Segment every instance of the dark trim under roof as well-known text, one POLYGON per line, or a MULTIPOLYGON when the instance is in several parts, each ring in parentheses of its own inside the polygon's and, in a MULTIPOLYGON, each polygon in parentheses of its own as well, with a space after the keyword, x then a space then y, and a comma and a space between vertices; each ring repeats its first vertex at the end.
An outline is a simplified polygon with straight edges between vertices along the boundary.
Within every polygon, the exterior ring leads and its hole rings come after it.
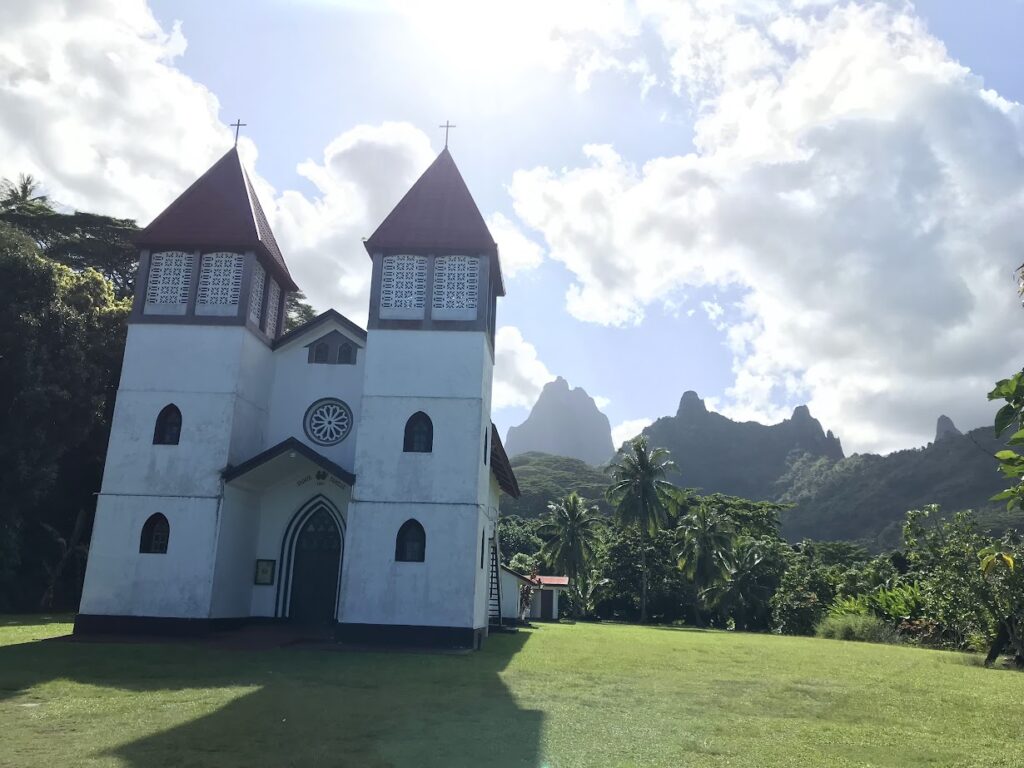
POLYGON ((234 480, 287 452, 293 451, 316 464, 326 471, 338 478, 350 486, 354 486, 356 480, 355 475, 322 455, 295 437, 290 437, 285 440, 236 466, 229 465, 222 472, 223 479, 227 482, 234 480))
POLYGON ((365 342, 367 338, 367 332, 362 328, 335 310, 330 309, 276 339, 273 343, 272 348, 277 349, 318 326, 323 324, 330 320, 334 320, 365 342))
POLYGON ((497 427, 491 422, 491 450, 490 457, 491 469, 498 481, 501 490, 513 498, 519 499, 520 495, 520 490, 513 470, 500 438, 497 427))

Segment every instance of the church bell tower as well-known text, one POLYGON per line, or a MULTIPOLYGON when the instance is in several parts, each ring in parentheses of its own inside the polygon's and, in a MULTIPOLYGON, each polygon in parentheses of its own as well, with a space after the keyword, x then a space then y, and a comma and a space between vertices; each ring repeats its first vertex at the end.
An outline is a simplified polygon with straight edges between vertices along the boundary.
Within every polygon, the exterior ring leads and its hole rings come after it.
POLYGON ((353 641, 478 645, 488 624, 488 579, 497 517, 498 485, 489 463, 494 441, 490 418, 496 302, 504 293, 497 246, 446 147, 365 243, 373 267, 360 430, 355 459, 356 484, 350 509, 339 618, 339 637, 353 641))

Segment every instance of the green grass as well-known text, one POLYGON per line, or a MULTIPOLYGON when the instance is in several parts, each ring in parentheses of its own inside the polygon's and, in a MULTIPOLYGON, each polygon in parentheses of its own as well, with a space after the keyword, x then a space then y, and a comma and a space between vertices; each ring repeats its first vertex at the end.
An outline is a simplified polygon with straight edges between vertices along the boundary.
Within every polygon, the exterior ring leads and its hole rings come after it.
POLYGON ((551 625, 489 640, 483 652, 465 655, 333 652, 287 649, 262 652, 228 651, 188 644, 99 644, 41 640, 68 632, 68 624, 0 617, 0 765, 5 766, 326 766, 747 766, 759 768, 803 766, 1022 766, 1024 674, 983 669, 959 654, 823 640, 609 625, 551 625))

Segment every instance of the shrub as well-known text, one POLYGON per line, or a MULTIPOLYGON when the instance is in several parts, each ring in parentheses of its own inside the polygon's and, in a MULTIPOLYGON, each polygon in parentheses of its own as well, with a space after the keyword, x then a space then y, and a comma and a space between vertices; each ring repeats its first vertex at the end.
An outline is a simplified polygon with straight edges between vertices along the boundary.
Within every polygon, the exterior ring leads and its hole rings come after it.
POLYGON ((817 626, 815 635, 820 638, 880 643, 894 643, 899 642, 899 635, 889 624, 875 616, 862 614, 827 615, 817 626))
POLYGON ((855 596, 843 598, 837 597, 829 607, 828 612, 828 617, 838 617, 851 615, 860 616, 867 615, 869 611, 867 595, 860 594, 855 596))

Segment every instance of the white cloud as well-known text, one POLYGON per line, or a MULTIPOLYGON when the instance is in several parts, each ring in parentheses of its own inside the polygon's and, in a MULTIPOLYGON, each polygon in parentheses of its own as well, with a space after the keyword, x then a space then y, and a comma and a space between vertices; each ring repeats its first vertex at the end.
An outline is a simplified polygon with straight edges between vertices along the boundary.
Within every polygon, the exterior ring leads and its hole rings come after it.
POLYGON ((724 314, 724 310, 721 305, 713 301, 702 301, 701 306, 710 321, 714 323, 724 314))
POLYGON ((607 407, 611 405, 611 399, 607 397, 598 395, 594 395, 592 398, 599 410, 604 411, 607 407))
POLYGON ((498 328, 496 335, 496 354, 492 401, 492 408, 496 410, 505 407, 518 407, 531 408, 536 401, 544 385, 555 378, 538 356, 535 347, 524 339, 520 330, 512 325, 498 328))
POLYGON ((218 120, 219 101, 209 90, 179 72, 172 63, 186 48, 179 27, 166 34, 142 0, 94 0, 88 3, 41 0, 32 3, 0 2, 0 140, 0 176, 13 177, 23 171, 39 178, 54 199, 66 206, 147 220, 177 195, 232 144, 232 133, 218 120))
POLYGON ((984 89, 981 80, 953 60, 903 3, 831 6, 805 3, 644 2, 648 28, 659 34, 674 85, 699 103, 694 153, 633 164, 606 146, 585 146, 586 165, 567 169, 538 168, 517 172, 510 187, 518 217, 545 237, 549 258, 563 263, 574 277, 565 302, 575 318, 620 326, 641 322, 648 306, 667 303, 690 287, 731 287, 743 294, 726 329, 735 376, 722 410, 732 416, 772 419, 802 401, 852 449, 891 449, 928 440, 939 412, 967 426, 985 423, 990 412, 984 396, 992 381, 1019 366, 1024 327, 1010 277, 1024 248, 1024 108, 984 89))
POLYGON ((421 131, 406 123, 385 123, 378 126, 358 126, 340 135, 327 145, 321 161, 306 160, 298 166, 299 173, 315 185, 318 194, 311 199, 298 191, 286 191, 274 198, 274 231, 282 246, 294 277, 313 305, 321 309, 334 307, 356 322, 365 324, 369 295, 370 261, 362 244, 434 157, 428 137, 421 131))
POLYGON ((654 419, 648 418, 636 418, 638 419, 625 420, 612 428, 612 437, 613 445, 617 448, 627 441, 639 435, 643 429, 653 423, 654 419))
POLYGON ((487 225, 492 235, 499 246, 499 254, 504 277, 509 278, 538 267, 543 260, 543 248, 534 241, 526 237, 515 223, 500 213, 493 213, 487 220, 487 225))

